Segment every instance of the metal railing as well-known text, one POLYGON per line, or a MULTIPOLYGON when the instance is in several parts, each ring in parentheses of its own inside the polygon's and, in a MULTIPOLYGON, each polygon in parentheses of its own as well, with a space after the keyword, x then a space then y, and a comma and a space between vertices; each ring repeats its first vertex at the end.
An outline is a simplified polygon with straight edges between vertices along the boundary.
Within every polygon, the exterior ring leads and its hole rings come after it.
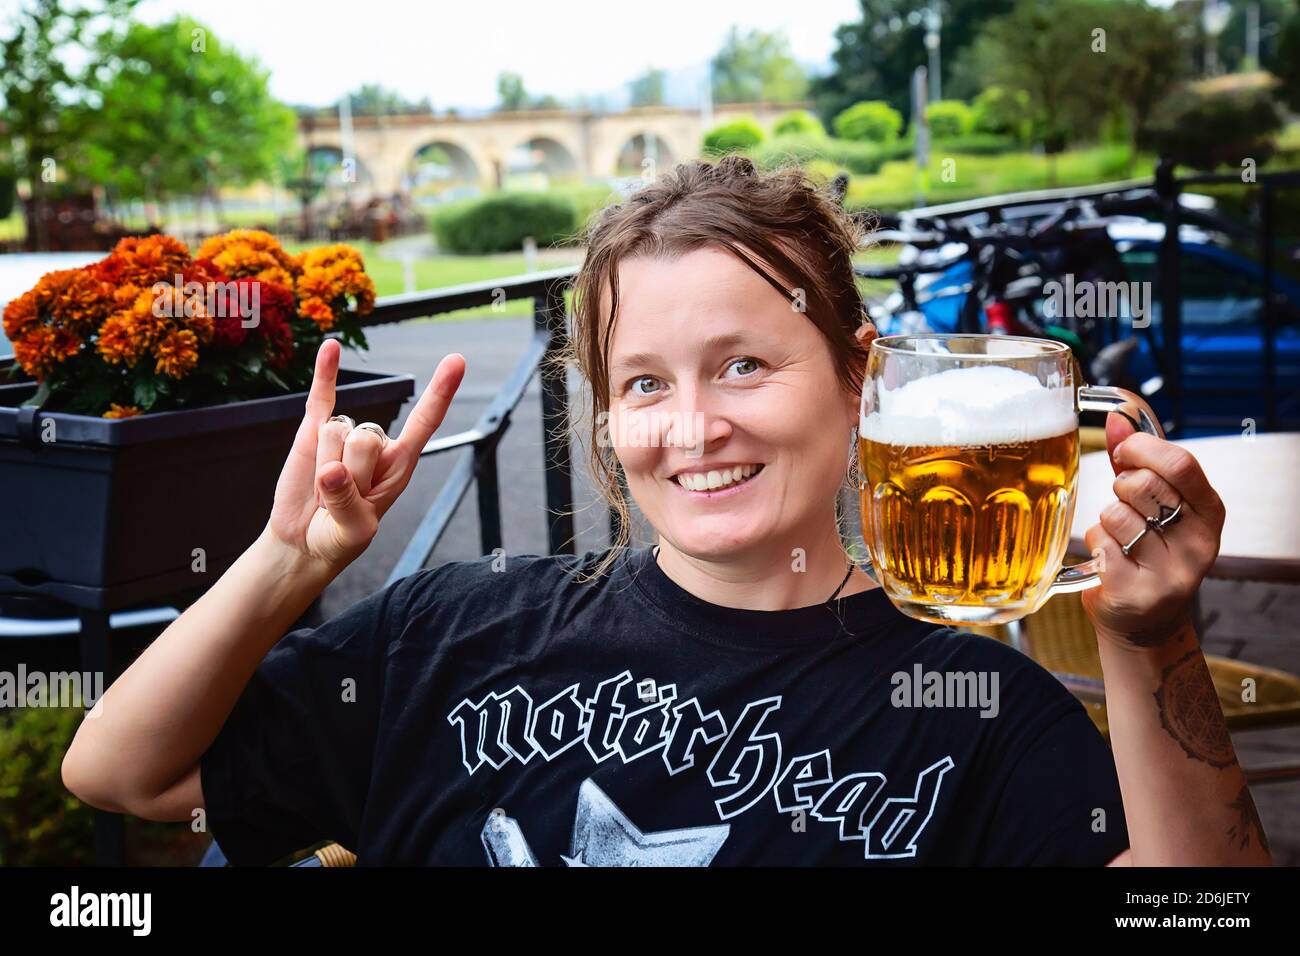
POLYGON ((460 450, 464 452, 421 521, 390 574, 387 584, 418 571, 428 562, 471 484, 476 485, 479 528, 483 554, 503 546, 497 452, 501 440, 511 424, 511 416, 534 376, 540 374, 548 546, 552 554, 575 553, 571 453, 567 427, 568 395, 564 371, 549 361, 567 344, 568 332, 564 293, 579 270, 575 266, 512 277, 381 298, 364 322, 367 328, 466 309, 497 306, 506 301, 532 298, 534 302, 532 339, 507 379, 473 427, 459 433, 430 439, 421 453, 421 457, 460 450))

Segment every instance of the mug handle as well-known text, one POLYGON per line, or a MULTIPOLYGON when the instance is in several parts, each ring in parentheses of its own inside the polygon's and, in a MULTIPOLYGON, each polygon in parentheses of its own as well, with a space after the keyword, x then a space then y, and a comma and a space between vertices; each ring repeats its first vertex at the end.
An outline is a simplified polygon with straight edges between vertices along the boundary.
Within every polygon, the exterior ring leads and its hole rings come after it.
MULTIPOLYGON (((1140 396, 1128 390, 1107 386, 1093 386, 1083 385, 1077 389, 1077 403, 1079 411, 1118 412, 1130 421, 1137 430, 1164 439, 1164 431, 1157 417, 1147 402, 1140 396)), ((1079 591, 1093 587, 1100 583, 1097 558, 1062 568, 1048 591, 1046 596, 1079 591)))

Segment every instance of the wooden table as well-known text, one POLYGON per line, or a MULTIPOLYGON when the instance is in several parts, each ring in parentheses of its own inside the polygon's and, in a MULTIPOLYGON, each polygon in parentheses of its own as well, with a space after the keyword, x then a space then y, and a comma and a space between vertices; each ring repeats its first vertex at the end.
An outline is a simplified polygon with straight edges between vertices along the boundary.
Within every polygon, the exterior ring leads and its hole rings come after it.
MULTIPOLYGON (((1198 459, 1210 482, 1225 503, 1226 517, 1219 556, 1209 576, 1300 584, 1300 433, 1272 433, 1249 436, 1233 435, 1175 441, 1198 459)), ((1098 522, 1101 509, 1115 498, 1112 487, 1114 474, 1106 451, 1083 454, 1080 465, 1079 492, 1073 520, 1071 550, 1086 554, 1082 539, 1087 529, 1098 522)), ((1176 525, 1168 532, 1176 538, 1176 525)))

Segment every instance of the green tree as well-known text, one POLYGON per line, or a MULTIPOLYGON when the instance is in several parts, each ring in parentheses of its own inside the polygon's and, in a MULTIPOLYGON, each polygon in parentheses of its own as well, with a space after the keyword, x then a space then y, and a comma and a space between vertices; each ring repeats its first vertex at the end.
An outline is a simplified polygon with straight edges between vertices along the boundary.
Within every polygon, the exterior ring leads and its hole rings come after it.
POLYGON ((1226 72, 1254 71, 1261 68, 1275 72, 1284 65, 1285 53, 1279 45, 1282 35, 1281 27, 1295 11, 1295 0, 1227 0, 1230 11, 1229 18, 1218 38, 1217 59, 1226 72), (1247 40, 1249 9, 1253 4, 1259 8, 1259 62, 1249 63, 1247 40))
POLYGON ((43 208, 55 181, 67 182, 83 177, 81 139, 92 118, 87 100, 88 79, 99 66, 95 58, 85 56, 86 49, 94 50, 98 36, 115 22, 126 18, 139 0, 101 0, 97 3, 76 3, 71 0, 31 0, 14 13, 7 32, 0 40, 0 122, 13 146, 12 166, 17 176, 29 181, 35 212, 35 233, 27 239, 37 250, 48 245, 43 208))
POLYGON ((1022 90, 1028 97, 1035 135, 1050 154, 1060 151, 1071 141, 1096 134, 1106 120, 1120 114, 1134 144, 1148 124, 1154 105, 1168 94, 1188 68, 1184 25, 1178 14, 1148 5, 1144 0, 1020 0, 1011 13, 989 23, 965 56, 960 71, 979 76, 1009 91, 1022 90))
POLYGON ((94 87, 101 105, 84 138, 88 168, 95 181, 113 187, 123 197, 205 194, 215 202, 219 187, 245 185, 274 175, 278 157, 296 150, 296 122, 293 112, 270 96, 267 71, 256 61, 223 44, 210 29, 189 17, 179 16, 156 26, 133 22, 120 32, 100 38, 99 49, 104 65, 94 87))
MULTIPOLYGON (((910 113, 910 86, 913 69, 928 62, 928 53, 923 42, 926 32, 926 11, 932 0, 859 0, 861 18, 836 28, 831 71, 811 81, 811 93, 822 121, 829 125, 832 118, 859 101, 882 99, 905 115, 910 113)), ((1011 10, 1013 0, 943 0, 940 30, 941 75, 943 95, 968 99, 979 93, 980 85, 956 88, 953 71, 960 55, 986 22, 1011 10)))
POLYGON ((527 108, 528 98, 525 89, 523 79, 519 74, 509 71, 503 71, 498 76, 497 84, 498 96, 498 109, 502 111, 519 111, 527 108))
POLYGON ((656 106, 663 105, 665 93, 665 71, 661 69, 647 69, 643 74, 629 83, 630 103, 632 107, 645 106, 656 106))
POLYGON ((988 87, 975 98, 973 105, 974 132, 1010 136, 1022 143, 1031 135, 1030 99, 1025 90, 1011 89, 995 84, 988 87))
POLYGON ((1273 71, 1280 81, 1279 96, 1292 110, 1300 111, 1300 4, 1282 25, 1279 41, 1279 52, 1273 71))
POLYGON ((395 90, 388 89, 379 84, 366 83, 348 95, 350 107, 353 115, 387 115, 432 112, 432 105, 428 97, 424 97, 417 101, 407 99, 395 90))
POLYGON ((1097 42, 1092 32, 1098 27, 1098 5, 1084 0, 1020 0, 1011 13, 989 23, 965 56, 977 72, 993 83, 1028 93, 1036 138, 1050 155, 1062 151, 1070 140, 1096 129, 1105 111, 1097 106, 1108 87, 1105 72, 1111 61, 1106 53, 1093 52, 1097 42))
POLYGON ((722 47, 711 62, 713 99, 717 103, 788 102, 801 99, 807 94, 808 82, 805 72, 791 55, 787 38, 780 32, 771 33, 755 29, 743 34, 733 25, 722 47))
POLYGON ((1098 11, 1097 22, 1106 29, 1108 39, 1104 77, 1108 105, 1127 116, 1131 143, 1135 145, 1150 121, 1153 109, 1186 74, 1189 61, 1184 29, 1178 15, 1169 10, 1150 6, 1143 0, 1113 0, 1098 11))

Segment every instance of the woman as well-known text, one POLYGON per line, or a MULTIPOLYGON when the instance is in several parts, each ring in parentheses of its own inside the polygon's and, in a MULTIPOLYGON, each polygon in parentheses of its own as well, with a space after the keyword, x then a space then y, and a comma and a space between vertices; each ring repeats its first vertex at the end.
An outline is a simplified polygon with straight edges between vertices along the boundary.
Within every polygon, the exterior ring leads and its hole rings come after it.
POLYGON ((413 574, 314 630, 285 631, 340 570, 363 553, 446 411, 465 370, 461 355, 446 356, 396 440, 332 415, 339 346, 327 341, 266 531, 205 596, 180 616, 112 686, 82 725, 62 767, 66 786, 91 805, 157 820, 204 819, 233 863, 264 864, 329 838, 359 853, 359 862, 499 865, 971 863, 1268 864, 1263 832, 1225 729, 1188 609, 1217 552, 1224 508, 1192 457, 1168 443, 1110 424, 1118 497, 1086 539, 1107 558, 1102 586, 1085 594, 1105 670, 1114 756, 1077 702, 1040 665, 997 642, 928 626, 900 615, 844 550, 835 506, 850 462, 864 357, 872 335, 851 272, 860 228, 797 170, 760 175, 746 159, 683 165, 606 212, 592 228, 576 290, 572 354, 589 384, 593 466, 614 506, 624 510, 617 471, 658 536, 658 545, 568 556, 483 557, 413 574), (901 678, 929 673, 972 675, 991 694, 975 707, 926 708, 898 690, 901 678), (1184 505, 1179 525, 1121 552, 1159 503, 1184 505))

